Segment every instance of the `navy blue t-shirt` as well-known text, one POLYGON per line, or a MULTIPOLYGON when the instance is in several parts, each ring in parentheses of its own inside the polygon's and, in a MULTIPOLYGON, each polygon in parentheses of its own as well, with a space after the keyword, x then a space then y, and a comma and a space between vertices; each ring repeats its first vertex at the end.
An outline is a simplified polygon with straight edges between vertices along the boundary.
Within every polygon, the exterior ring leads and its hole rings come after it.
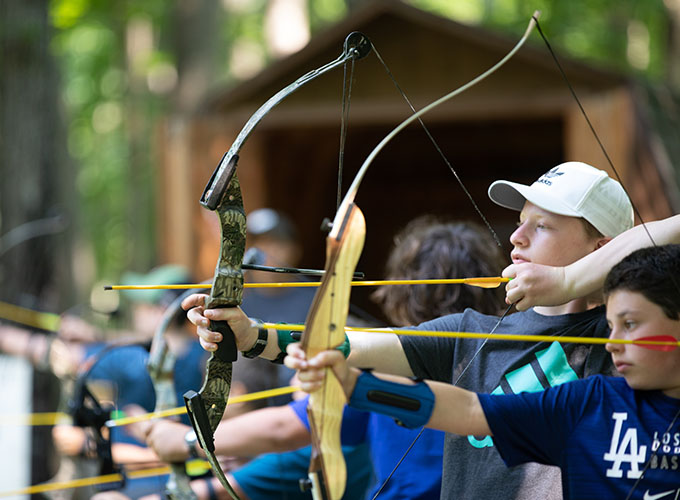
POLYGON ((602 499, 626 498, 649 460, 651 464, 634 491, 633 499, 680 499, 680 419, 676 420, 670 430, 669 425, 680 410, 680 400, 668 397, 660 391, 633 391, 622 378, 598 375, 547 389, 541 392, 510 395, 479 394, 479 399, 493 434, 493 440, 506 464, 510 466, 532 461, 561 467, 564 499, 602 499))
MULTIPOLYGON (((293 500, 311 499, 311 492, 301 492, 299 486, 299 479, 307 477, 311 454, 311 445, 291 452, 265 454, 257 457, 241 468, 232 472, 235 479, 251 500, 278 498, 293 500)), ((350 439, 346 438, 346 428, 355 428, 355 423, 346 406, 343 416, 343 425, 341 430, 342 450, 347 465, 347 480, 345 493, 342 498, 346 500, 358 500, 364 498, 368 487, 373 476, 371 463, 366 444, 362 444, 363 438, 350 439)), ((289 404, 305 426, 309 429, 306 410, 308 397, 289 404)))
MULTIPOLYGON (((113 392, 111 395, 116 409, 120 409, 129 404, 136 404, 142 406, 146 411, 150 412, 154 410, 156 401, 154 388, 146 366, 149 354, 146 348, 140 345, 127 345, 113 348, 103 353, 100 359, 96 361, 88 377, 91 384, 101 381, 110 386, 113 392)), ((184 405, 183 395, 187 390, 201 387, 203 381, 205 361, 209 353, 202 349, 198 341, 190 341, 185 351, 177 357, 173 376, 178 407, 184 405)), ((139 443, 126 433, 124 428, 112 428, 112 442, 119 442, 136 444, 144 446, 144 443, 139 443)), ((181 420, 184 424, 190 425, 187 415, 182 415, 181 420)))

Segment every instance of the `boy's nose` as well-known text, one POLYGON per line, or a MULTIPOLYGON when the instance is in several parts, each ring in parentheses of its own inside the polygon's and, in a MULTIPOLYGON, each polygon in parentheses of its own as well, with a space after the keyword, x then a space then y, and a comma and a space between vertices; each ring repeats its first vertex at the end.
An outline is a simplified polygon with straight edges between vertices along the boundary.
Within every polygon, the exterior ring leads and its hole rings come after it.
POLYGON ((522 226, 520 226, 511 234, 510 239, 511 244, 517 247, 523 247, 527 245, 528 241, 524 233, 522 226))
MULTIPOLYGON (((620 352, 623 348, 623 344, 615 343, 611 343, 611 342, 605 344, 605 349, 610 353, 620 352)), ((612 330, 608 338, 611 340, 617 338, 614 330, 612 330)))

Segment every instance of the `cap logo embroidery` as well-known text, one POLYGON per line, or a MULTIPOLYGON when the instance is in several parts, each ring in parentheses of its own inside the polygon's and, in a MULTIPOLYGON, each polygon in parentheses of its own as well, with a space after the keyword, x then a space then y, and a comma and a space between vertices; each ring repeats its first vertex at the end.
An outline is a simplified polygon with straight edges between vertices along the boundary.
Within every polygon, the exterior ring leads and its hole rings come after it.
POLYGON ((553 167, 553 168, 541 176, 536 182, 541 183, 543 183, 549 186, 552 185, 552 181, 548 179, 553 177, 557 177, 562 175, 565 173, 560 171, 559 172, 559 167, 553 167))

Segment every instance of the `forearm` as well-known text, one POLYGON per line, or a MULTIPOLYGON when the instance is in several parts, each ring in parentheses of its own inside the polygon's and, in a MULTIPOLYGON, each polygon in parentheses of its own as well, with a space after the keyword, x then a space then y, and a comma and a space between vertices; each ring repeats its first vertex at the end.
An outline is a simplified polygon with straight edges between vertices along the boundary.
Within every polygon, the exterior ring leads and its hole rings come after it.
POLYGON ((44 358, 48 347, 47 338, 45 335, 39 334, 27 329, 4 325, 0 325, 0 352, 10 355, 22 357, 26 359, 31 363, 36 364, 38 359, 44 358))
MULTIPOLYGON (((476 393, 441 382, 425 381, 435 397, 434 406, 426 427, 461 435, 489 435, 490 431, 487 421, 476 393)), ((374 373, 375 377, 405 385, 413 385, 414 383, 411 379, 379 373, 374 373)), ((359 374, 358 370, 353 369, 348 381, 349 387, 353 390, 359 374)))
POLYGON ((427 381, 428 385, 435 395, 435 405, 433 413, 427 426, 433 428, 460 435, 491 435, 487 421, 476 393, 443 383, 427 381))
POLYGON ((114 463, 123 463, 133 467, 137 464, 141 466, 147 466, 151 463, 160 462, 160 460, 154 451, 149 448, 127 443, 115 443, 111 445, 112 456, 114 463))
POLYGON ((224 421, 217 429, 215 435, 216 452, 221 455, 249 457, 264 453, 285 451, 297 449, 310 443, 310 434, 290 406, 282 406, 261 409, 224 421))
POLYGON ((414 376, 400 341, 397 335, 389 333, 361 332, 348 332, 350 343, 350 354, 348 358, 350 365, 360 368, 370 368, 379 372, 408 377, 414 376))
POLYGON ((618 236, 594 252, 565 267, 564 271, 568 289, 572 298, 584 297, 602 289, 607 274, 615 264, 634 251, 654 244, 659 245, 674 243, 680 243, 680 214, 663 220, 646 223, 644 227, 639 225, 618 236), (650 241, 650 235, 655 242, 650 241))

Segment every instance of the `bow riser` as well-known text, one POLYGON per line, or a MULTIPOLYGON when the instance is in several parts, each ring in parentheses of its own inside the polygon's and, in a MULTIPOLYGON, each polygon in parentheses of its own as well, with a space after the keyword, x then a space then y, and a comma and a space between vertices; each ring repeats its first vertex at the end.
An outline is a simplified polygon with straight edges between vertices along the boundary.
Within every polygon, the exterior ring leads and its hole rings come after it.
POLYGON ((216 266, 213 285, 210 295, 205 304, 206 308, 233 307, 240 305, 242 301, 244 279, 241 267, 245 251, 246 237, 246 218, 243 208, 243 201, 238 176, 234 173, 223 197, 223 202, 215 209, 220 222, 221 234, 220 258, 216 266))
MULTIPOLYGON (((345 210, 341 210, 327 241, 326 278, 315 295, 302 338, 302 346, 308 357, 312 357, 320 352, 341 345, 345 339, 344 327, 349 309, 350 282, 363 248, 366 230, 364 216, 355 204, 349 204, 345 210)), ((344 493, 346 481, 346 467, 340 441, 340 431, 343 408, 347 401, 342 387, 330 369, 322 388, 310 395, 308 407, 309 421, 315 437, 313 441, 314 452, 310 466, 310 477, 313 483, 317 482, 313 476, 322 470, 323 482, 329 500, 339 500, 344 493)))
MULTIPOLYGON (((221 237, 220 259, 217 264, 210 296, 206 300, 205 305, 207 309, 239 306, 242 301, 244 279, 241 266, 245 249, 246 217, 243 210, 242 196, 238 176, 234 172, 216 212, 220 221, 221 237)), ((209 329, 223 334, 223 341, 218 344, 218 348, 209 359, 206 366, 206 377, 200 392, 206 407, 211 430, 214 432, 219 424, 226 409, 232 378, 232 362, 237 360, 237 350, 233 333, 226 322, 212 321, 209 329)))
MULTIPOLYGON (((239 182, 235 172, 240 149, 254 128, 269 111, 291 93, 312 80, 352 59, 360 59, 369 53, 372 45, 364 35, 354 32, 346 38, 342 54, 335 60, 302 76, 272 97, 253 114, 239 134, 229 150, 222 158, 204 191, 200 201, 202 206, 219 214, 222 234, 220 259, 217 265, 211 294, 205 303, 206 309, 239 306, 242 298, 243 278, 241 268, 245 247, 246 222, 239 182)), ((199 394, 189 390, 184 397, 188 412, 200 442, 217 477, 233 498, 238 498, 229 485, 214 455, 213 435, 226 408, 231 382, 232 362, 236 360, 238 354, 234 335, 226 322, 210 321, 210 330, 222 333, 223 339, 208 360, 206 378, 199 394)), ((344 321, 339 331, 343 334, 344 321)))
MULTIPOLYGON (((235 172, 238 155, 233 155, 226 168, 213 175, 201 201, 202 205, 216 212, 220 221, 221 235, 220 257, 216 266, 211 292, 205 301, 205 309, 230 307, 241 305, 243 289, 243 275, 241 267, 245 250, 246 220, 239 180, 235 172), (206 199, 206 192, 210 192, 210 200, 206 199)), ((216 476, 232 498, 239 499, 223 473, 214 453, 214 432, 221 421, 227 406, 232 380, 232 363, 237 360, 238 353, 234 334, 226 321, 210 321, 209 329, 221 334, 223 338, 206 363, 206 374, 203 385, 198 393, 189 390, 184 396, 189 416, 200 443, 216 476)))

